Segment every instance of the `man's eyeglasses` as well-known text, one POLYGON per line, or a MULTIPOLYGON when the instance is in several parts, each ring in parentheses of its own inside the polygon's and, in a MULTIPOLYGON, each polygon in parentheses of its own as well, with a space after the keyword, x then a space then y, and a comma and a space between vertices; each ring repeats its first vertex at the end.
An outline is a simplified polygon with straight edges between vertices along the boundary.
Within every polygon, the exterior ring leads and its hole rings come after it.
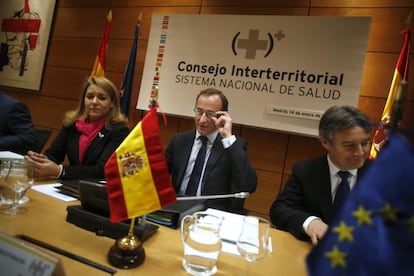
POLYGON ((201 109, 201 108, 196 107, 192 110, 194 111, 195 115, 200 116, 202 116, 204 114, 209 118, 216 117, 216 112, 208 110, 201 109))

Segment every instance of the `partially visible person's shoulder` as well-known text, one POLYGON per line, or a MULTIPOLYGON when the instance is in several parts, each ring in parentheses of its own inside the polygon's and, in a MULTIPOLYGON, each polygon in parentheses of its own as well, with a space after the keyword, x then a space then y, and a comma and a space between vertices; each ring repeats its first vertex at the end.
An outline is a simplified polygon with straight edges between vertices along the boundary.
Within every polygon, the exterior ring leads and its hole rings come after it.
POLYGON ((364 166, 368 166, 372 165, 372 164, 374 160, 372 160, 368 158, 367 158, 364 163, 364 166))
POLYGON ((319 156, 309 158, 304 160, 299 161, 294 164, 295 167, 300 168, 307 168, 311 169, 316 166, 327 165, 327 156, 328 155, 324 154, 319 156))
POLYGON ((129 134, 130 130, 127 125, 126 125, 123 123, 114 123, 113 125, 112 123, 110 129, 105 128, 105 132, 106 131, 113 133, 118 133, 129 134))
POLYGON ((2 106, 6 107, 10 107, 10 108, 17 104, 20 104, 25 106, 25 104, 14 98, 10 96, 3 92, 0 92, 0 100, 2 104, 2 106))
POLYGON ((72 130, 76 130, 76 126, 75 123, 73 123, 69 124, 65 125, 65 123, 62 127, 62 130, 66 130, 66 131, 74 129, 72 130))
POLYGON ((177 133, 174 136, 177 138, 186 137, 190 136, 194 136, 195 134, 195 130, 193 129, 191 130, 189 130, 177 133))
POLYGON ((17 100, 5 93, 0 91, 0 99, 3 100, 17 101, 17 100))
POLYGON ((124 123, 113 123, 109 126, 111 126, 111 129, 129 129, 127 125, 124 123))
POLYGON ((368 168, 370 168, 375 161, 376 160, 372 160, 367 158, 364 163, 362 167, 360 168, 359 169, 359 173, 364 174, 365 172, 366 170, 367 172, 368 168))
POLYGON ((177 133, 173 135, 169 142, 169 145, 176 145, 174 146, 181 145, 182 143, 186 144, 187 143, 191 143, 191 142, 195 135, 195 130, 187 130, 189 131, 185 131, 177 133))
POLYGON ((235 135, 236 139, 236 141, 243 142, 243 143, 247 143, 248 140, 240 136, 235 135))

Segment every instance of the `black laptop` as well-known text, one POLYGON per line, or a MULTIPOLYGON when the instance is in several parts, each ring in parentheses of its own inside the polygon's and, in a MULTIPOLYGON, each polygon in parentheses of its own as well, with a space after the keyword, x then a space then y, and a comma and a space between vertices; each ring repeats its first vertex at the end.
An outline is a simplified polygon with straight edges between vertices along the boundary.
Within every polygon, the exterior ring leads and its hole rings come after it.
MULTIPOLYGON (((116 239, 123 237, 127 235, 130 227, 130 220, 118 223, 112 223, 109 218, 110 213, 107 190, 104 180, 78 180, 78 189, 81 205, 70 206, 66 209, 68 213, 66 219, 67 221, 87 230, 95 232, 98 235, 107 236, 116 239)), ((137 219, 133 230, 135 234, 142 241, 144 241, 153 235, 158 230, 159 226, 153 224, 145 221, 143 222, 137 219)))

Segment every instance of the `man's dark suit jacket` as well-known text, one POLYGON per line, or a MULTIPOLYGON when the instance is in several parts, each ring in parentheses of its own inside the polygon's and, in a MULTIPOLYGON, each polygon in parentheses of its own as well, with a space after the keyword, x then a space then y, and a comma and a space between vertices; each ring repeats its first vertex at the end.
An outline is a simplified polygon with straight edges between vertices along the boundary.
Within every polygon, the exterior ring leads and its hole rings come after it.
POLYGON ((8 96, 2 92, 0 92, 0 150, 10 151, 22 154, 26 154, 28 150, 33 149, 37 143, 36 133, 32 122, 29 110, 25 104, 13 98, 8 96))
POLYGON ((69 162, 69 166, 65 166, 65 174, 64 179, 85 179, 89 178, 100 179, 104 179, 104 167, 106 162, 113 153, 130 132, 127 126, 123 124, 112 124, 110 130, 104 127, 92 142, 86 151, 81 165, 79 161, 79 140, 80 134, 75 125, 72 125, 63 127, 49 149, 44 153, 48 158, 58 164, 62 163, 67 155, 69 162))
MULTIPOLYGON (((248 192, 252 193, 256 190, 257 182, 256 172, 251 166, 246 152, 247 148, 247 141, 238 137, 235 143, 225 150, 222 144, 220 135, 217 135, 211 150, 209 158, 207 162, 201 186, 201 195, 213 195, 226 194, 240 192, 248 192)), ((176 134, 171 140, 166 150, 166 158, 174 187, 178 194, 184 176, 188 161, 196 134, 195 130, 185 132, 176 134)), ((208 201, 207 206, 232 212, 243 213, 244 200, 240 199, 216 199, 208 201)))
MULTIPOLYGON (((328 226, 334 217, 334 209, 332 201, 329 165, 328 166, 327 155, 324 155, 297 163, 292 167, 292 173, 288 180, 284 189, 278 196, 270 209, 270 217, 273 224, 279 229, 290 232, 299 239, 304 240, 309 240, 308 236, 303 229, 303 222, 310 216, 316 216, 322 219, 328 226)), ((364 166, 357 171, 357 185, 369 165, 370 160, 366 160, 364 166)))

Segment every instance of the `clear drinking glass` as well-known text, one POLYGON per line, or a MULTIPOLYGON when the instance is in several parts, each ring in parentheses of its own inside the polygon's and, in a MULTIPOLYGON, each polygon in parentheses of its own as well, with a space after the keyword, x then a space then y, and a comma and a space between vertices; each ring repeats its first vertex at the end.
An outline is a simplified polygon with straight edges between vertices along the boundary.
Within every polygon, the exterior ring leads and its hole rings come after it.
POLYGON ((1 214, 14 215, 27 212, 27 208, 21 205, 22 200, 28 188, 32 186, 34 181, 33 166, 30 162, 24 159, 19 160, 1 160, 0 169, 0 191, 4 198, 12 198, 12 204, 3 204, 0 209, 1 214))
POLYGON ((237 246, 238 250, 241 255, 246 261, 246 268, 243 275, 250 275, 250 263, 254 262, 265 257, 268 251, 270 222, 265 219, 259 217, 253 216, 244 216, 243 223, 240 235, 237 242, 237 246))

